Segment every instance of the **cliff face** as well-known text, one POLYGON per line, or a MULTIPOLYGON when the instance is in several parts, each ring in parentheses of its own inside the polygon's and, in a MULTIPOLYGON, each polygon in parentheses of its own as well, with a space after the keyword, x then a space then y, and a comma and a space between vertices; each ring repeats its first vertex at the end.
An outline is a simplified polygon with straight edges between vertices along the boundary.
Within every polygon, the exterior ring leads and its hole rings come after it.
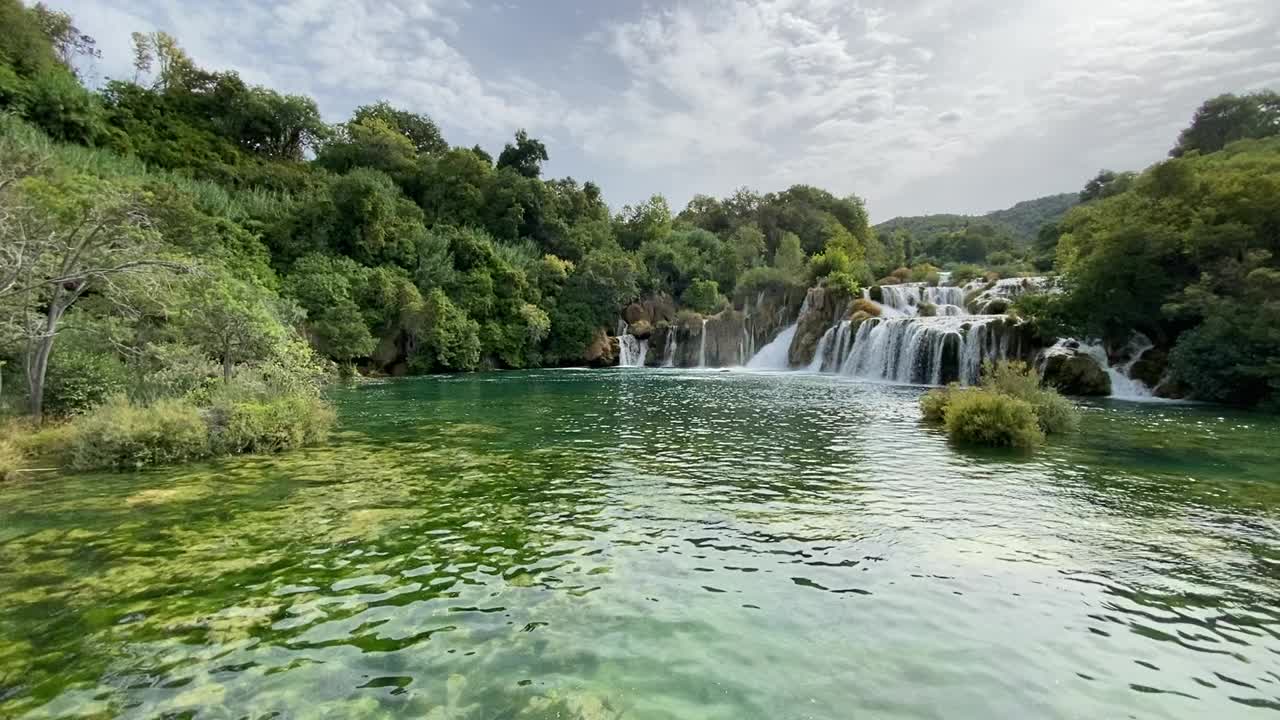
POLYGON ((788 359, 791 367, 807 367, 813 360, 818 343, 826 331, 849 314, 852 300, 844 290, 822 287, 815 287, 808 290, 804 304, 804 311, 798 319, 796 335, 789 350, 788 359))

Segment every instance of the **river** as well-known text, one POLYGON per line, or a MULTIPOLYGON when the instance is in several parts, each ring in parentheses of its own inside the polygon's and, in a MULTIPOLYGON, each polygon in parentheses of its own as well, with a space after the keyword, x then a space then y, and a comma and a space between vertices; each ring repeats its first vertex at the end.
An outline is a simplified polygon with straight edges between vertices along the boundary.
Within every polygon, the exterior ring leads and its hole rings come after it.
POLYGON ((919 420, 918 389, 820 375, 666 370, 512 372, 373 382, 336 391, 341 429, 328 447, 135 473, 82 475, 0 486, 0 717, 579 718, 1184 718, 1277 717, 1280 703, 1280 420, 1201 406, 1100 402, 1086 406, 1083 430, 1030 454, 957 448, 919 420))

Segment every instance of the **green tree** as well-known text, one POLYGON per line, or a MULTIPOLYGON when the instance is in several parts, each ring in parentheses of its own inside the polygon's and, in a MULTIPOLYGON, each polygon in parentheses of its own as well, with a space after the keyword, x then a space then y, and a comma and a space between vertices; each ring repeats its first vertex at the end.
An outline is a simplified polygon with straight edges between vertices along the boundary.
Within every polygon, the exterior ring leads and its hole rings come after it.
POLYGON ((0 178, 0 283, 0 314, 6 318, 9 333, 22 341, 30 411, 37 422, 43 419, 45 385, 50 359, 66 313, 89 292, 126 312, 150 290, 140 281, 182 267, 168 259, 141 209, 138 190, 130 185, 113 183, 81 174, 15 177, 24 166, 28 168, 47 162, 47 158, 25 159, 10 147, 0 146, 0 172, 11 174, 0 178))
POLYGON ((786 278, 799 278, 804 275, 806 264, 806 259, 799 237, 793 233, 785 233, 779 243, 775 252, 773 266, 783 273, 786 278))
POLYGON ((720 312, 727 304, 726 298, 720 293, 718 283, 713 280, 694 280, 681 296, 682 303, 687 307, 703 315, 710 315, 720 312))
POLYGON ((1175 146, 1170 152, 1171 157, 1180 157, 1194 150, 1207 154, 1223 149, 1229 142, 1249 138, 1264 138, 1280 134, 1280 95, 1270 90, 1265 90, 1244 95, 1224 94, 1207 101, 1198 108, 1189 127, 1182 131, 1175 146))
POLYGON ((545 145, 541 141, 529 137, 526 131, 522 129, 515 134, 515 144, 506 144, 497 161, 497 169, 508 168, 527 178, 538 178, 541 173, 541 164, 549 159, 545 145))
POLYGON ((399 134, 409 141, 416 153, 426 155, 437 155, 448 151, 449 147, 437 125, 427 116, 395 108, 385 101, 381 101, 374 104, 362 106, 356 109, 351 120, 352 123, 361 124, 379 123, 399 134))
POLYGON ((200 348, 210 357, 221 364, 224 383, 230 383, 235 366, 240 363, 267 358, 288 334, 273 303, 271 294, 259 286, 228 276, 214 269, 199 274, 187 284, 175 317, 176 328, 185 342, 200 348))
POLYGON ((427 369, 434 368, 463 371, 474 370, 479 364, 481 351, 478 324, 468 316, 466 312, 456 307, 443 291, 438 288, 431 291, 426 298, 426 309, 427 323, 420 348, 424 356, 418 362, 427 369))

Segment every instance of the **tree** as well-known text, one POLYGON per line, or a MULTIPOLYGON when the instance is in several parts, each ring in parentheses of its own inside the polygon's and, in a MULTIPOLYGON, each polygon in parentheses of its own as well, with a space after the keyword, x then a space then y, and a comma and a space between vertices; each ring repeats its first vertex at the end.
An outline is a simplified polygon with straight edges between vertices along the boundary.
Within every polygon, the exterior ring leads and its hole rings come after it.
POLYGON ((1170 152, 1171 157, 1180 157, 1192 151, 1198 151, 1204 154, 1220 151, 1230 142, 1247 138, 1263 138, 1280 134, 1280 94, 1268 90, 1243 95, 1225 94, 1206 101, 1197 110, 1189 127, 1182 131, 1175 146, 1170 152))
POLYGON ((0 50, 0 66, 10 65, 19 77, 32 77, 57 67, 60 59, 38 13, 25 7, 20 0, 0 0, 0 50))
POLYGON ((1137 175, 1132 172, 1126 172, 1118 173, 1104 169, 1088 182, 1080 195, 1080 202, 1083 203, 1101 199, 1121 193, 1130 188, 1137 175))
POLYGON ((664 238, 672 232, 672 220, 669 206, 663 195, 654 195, 647 201, 634 206, 626 205, 615 220, 615 231, 618 242, 625 250, 637 250, 647 243, 655 242, 664 238))
POLYGON ((101 58, 101 52, 97 49, 95 38, 83 33, 73 24, 71 16, 65 12, 52 10, 42 2, 38 2, 31 10, 36 17, 44 33, 48 37, 61 64, 70 72, 76 73, 75 63, 76 57, 83 56, 93 58, 101 58))
POLYGON ((382 120, 373 116, 358 120, 354 120, 339 127, 336 137, 324 145, 318 153, 315 162, 320 166, 339 174, 345 173, 354 168, 363 167, 381 171, 393 177, 414 171, 417 152, 412 141, 382 120))
POLYGON ((720 293, 718 283, 713 280, 696 280, 685 290, 681 297, 682 303, 687 307, 703 315, 710 315, 721 311, 727 303, 726 298, 720 293))
POLYGON ((497 169, 509 168, 521 175, 530 178, 538 178, 541 173, 541 163, 546 162, 549 158, 545 145, 540 141, 529 137, 525 130, 521 129, 515 135, 516 145, 508 143, 500 154, 497 163, 497 169))
MULTIPOLYGON (((166 258, 141 206, 137 189, 84 175, 63 175, 50 177, 0 178, 0 309, 5 310, 10 331, 21 338, 31 414, 38 422, 43 419, 45 384, 50 358, 67 312, 86 294, 93 293, 127 313, 146 288, 130 287, 129 277, 139 278, 164 270, 181 270, 183 266, 166 258)), ((20 159, 0 148, 0 159, 19 167, 20 159)))
POLYGON ((265 289, 214 270, 206 270, 187 284, 185 297, 174 321, 185 341, 200 348, 222 366, 224 382, 229 384, 236 364, 267 357, 288 334, 272 304, 272 297, 265 289))
POLYGON ((785 233, 778 245, 774 258, 773 266, 782 272, 786 278, 800 278, 805 270, 806 258, 798 236, 793 233, 785 233))
POLYGON ((450 149, 438 126, 428 116, 397 109, 385 101, 380 101, 374 104, 362 106, 355 110, 351 123, 364 124, 375 121, 401 135, 408 140, 416 153, 426 155, 442 154, 450 149))

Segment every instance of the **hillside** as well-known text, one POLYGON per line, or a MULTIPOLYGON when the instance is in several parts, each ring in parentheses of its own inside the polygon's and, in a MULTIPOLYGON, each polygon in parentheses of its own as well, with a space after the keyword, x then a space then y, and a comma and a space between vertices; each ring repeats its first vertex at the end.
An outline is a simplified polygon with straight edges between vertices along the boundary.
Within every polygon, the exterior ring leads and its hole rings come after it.
POLYGON ((1062 217, 1078 200, 1078 193, 1064 193, 1016 203, 1013 207, 980 215, 941 214, 897 217, 874 226, 878 233, 883 236, 903 228, 919 241, 927 242, 934 237, 961 230, 973 224, 991 225, 998 233, 1010 235, 1017 244, 1024 246, 1032 243, 1041 227, 1062 217))

